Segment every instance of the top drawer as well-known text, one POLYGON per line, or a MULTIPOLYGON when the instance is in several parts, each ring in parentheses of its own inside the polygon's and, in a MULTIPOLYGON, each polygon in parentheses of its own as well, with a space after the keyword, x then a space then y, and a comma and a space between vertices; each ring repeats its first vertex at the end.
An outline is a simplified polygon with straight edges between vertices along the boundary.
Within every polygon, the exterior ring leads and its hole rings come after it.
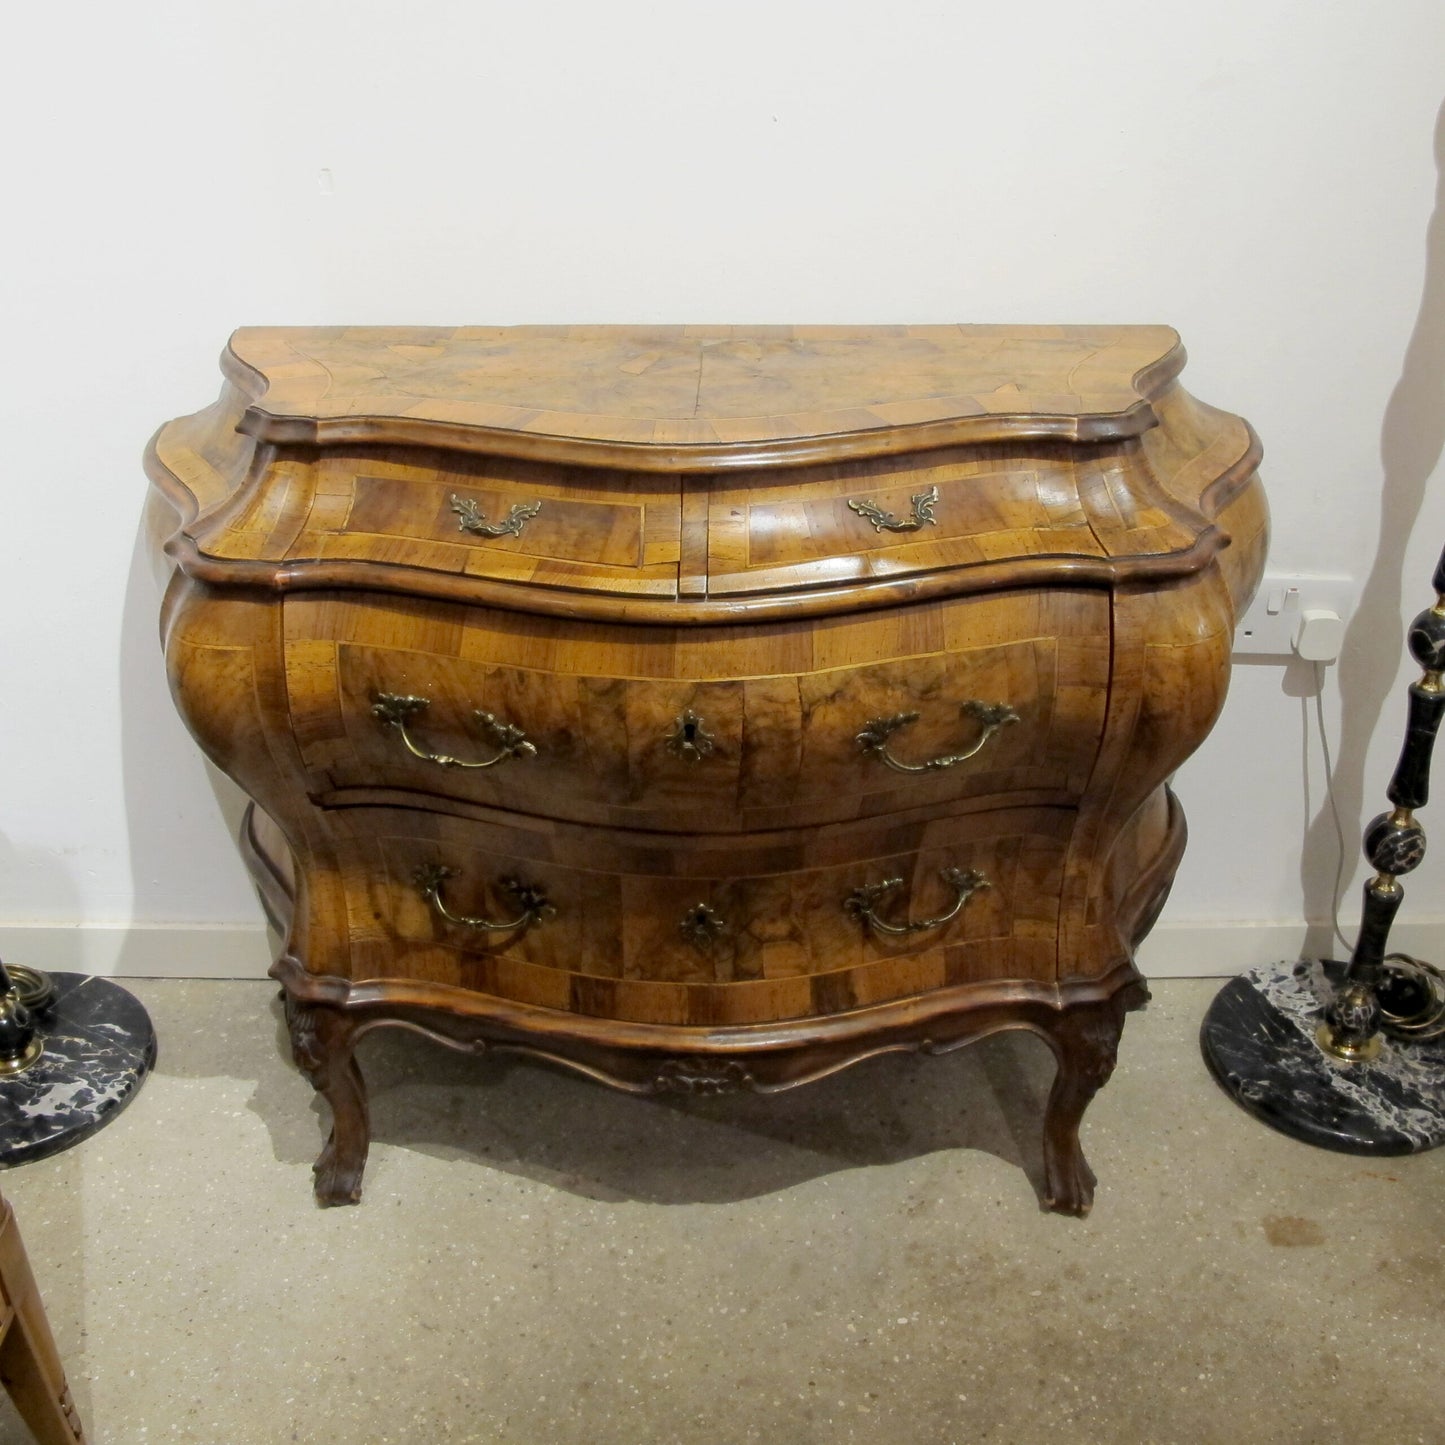
POLYGON ((1165 506, 1166 498, 1130 494, 1127 458, 1117 450, 1036 441, 1026 446, 976 446, 794 469, 791 473, 749 472, 709 480, 707 497, 708 595, 718 599, 875 583, 1010 563, 1063 559, 1102 563, 1123 550, 1157 555, 1189 548, 1196 534, 1165 506))
POLYGON ((204 548, 210 557, 324 564, 353 562, 603 594, 667 601, 677 596, 681 521, 680 483, 675 476, 572 467, 419 448, 349 448, 318 454, 283 446, 267 459, 268 486, 243 494, 233 507, 208 518, 204 548))

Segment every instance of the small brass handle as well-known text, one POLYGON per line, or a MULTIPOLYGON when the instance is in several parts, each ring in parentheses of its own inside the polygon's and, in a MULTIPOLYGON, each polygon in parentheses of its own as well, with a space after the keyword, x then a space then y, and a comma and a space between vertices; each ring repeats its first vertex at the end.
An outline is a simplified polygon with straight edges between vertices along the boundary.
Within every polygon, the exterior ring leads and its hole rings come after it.
POLYGON ((912 510, 912 519, 900 520, 891 513, 884 511, 873 502, 862 499, 847 499, 847 506, 872 524, 876 531, 911 532, 926 524, 935 525, 934 509, 939 500, 938 486, 934 485, 927 490, 911 496, 912 510))
POLYGON ((490 712, 478 710, 472 714, 480 731, 498 749, 491 757, 477 760, 464 760, 428 749, 414 738, 409 730, 409 721, 429 707, 429 700, 423 697, 378 693, 373 698, 372 712, 384 725, 396 728, 407 750, 415 757, 444 768, 475 769, 490 768, 511 758, 522 759, 536 755, 536 747, 527 740, 523 730, 498 718, 490 712))
POLYGON ((507 535, 520 536, 527 522, 536 516, 541 511, 542 501, 514 504, 505 519, 495 523, 488 523, 484 515, 474 501, 452 494, 450 498, 451 509, 459 516, 458 530, 485 537, 497 537, 507 535))
POLYGON ((917 764, 905 763, 891 754, 888 745, 891 735, 896 731, 919 720, 920 713, 910 712, 870 720, 855 738, 864 754, 877 757, 895 771, 912 774, 948 769, 977 755, 997 731, 1005 725, 1019 721, 1019 716, 1008 704, 983 702, 975 699, 963 704, 962 713, 980 723, 982 730, 973 745, 965 751, 939 756, 917 764))
POLYGON ((843 909, 879 933, 889 936, 906 936, 941 927, 958 916, 973 893, 991 886, 983 873, 947 867, 940 871, 940 877, 957 891, 955 902, 947 912, 930 919, 899 924, 890 923, 878 916, 877 909, 883 900, 902 886, 902 878, 887 879, 880 883, 856 888, 843 899, 843 909))
POLYGON ((499 888, 516 902, 521 911, 518 916, 510 920, 498 921, 453 913, 446 905, 441 895, 442 884, 448 878, 456 876, 458 870, 437 863, 417 869, 414 875, 414 881, 435 912, 448 923, 474 931, 499 932, 518 930, 543 921, 557 912, 541 890, 510 877, 499 880, 499 888))

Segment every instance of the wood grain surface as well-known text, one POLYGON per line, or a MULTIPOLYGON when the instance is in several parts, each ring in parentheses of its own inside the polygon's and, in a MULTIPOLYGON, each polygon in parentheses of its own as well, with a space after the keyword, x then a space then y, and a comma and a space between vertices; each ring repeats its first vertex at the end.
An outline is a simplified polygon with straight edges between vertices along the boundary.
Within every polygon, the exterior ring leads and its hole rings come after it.
POLYGON ((794 465, 679 473, 595 464, 581 466, 399 443, 259 444, 239 432, 246 394, 229 384, 216 407, 161 428, 147 453, 147 470, 176 513, 164 549, 189 575, 208 583, 286 592, 346 588, 612 622, 704 624, 851 613, 915 600, 1021 587, 1155 585, 1202 572, 1224 551, 1229 538, 1212 520, 1255 476, 1260 446, 1245 422, 1197 403, 1174 382, 1154 394, 1147 428, 1088 446, 1031 438, 794 465), (931 520, 908 532, 883 532, 849 503, 865 503, 906 519, 915 495, 935 495, 931 520), (458 501, 496 522, 518 505, 536 509, 515 534, 485 537, 463 530, 458 501))
POLYGON ((605 628, 480 608, 389 601, 363 594, 307 594, 285 600, 283 629, 290 715, 314 796, 341 804, 348 789, 386 787, 587 822, 676 832, 738 830, 843 820, 933 801, 1018 796, 1065 803, 1083 795, 1098 748, 1109 686, 1110 614, 1103 590, 1061 590, 964 598, 805 623, 699 628, 605 628), (433 752, 482 759, 490 749, 474 718, 480 708, 524 729, 536 755, 483 770, 450 769, 416 759, 371 710, 385 693, 428 698, 415 732, 433 752), (964 709, 971 701, 1008 704, 1019 718, 990 737, 976 757, 943 771, 908 776, 861 750, 857 737, 870 721, 915 711, 918 719, 893 735, 894 755, 915 765, 973 746, 982 730, 964 709), (700 718, 713 743, 707 756, 690 762, 667 745, 688 712, 700 718))
POLYGON ((1125 1011, 1143 998, 1132 951, 1163 905, 1186 833, 1165 781, 1206 736, 1225 700, 1233 627, 1261 575, 1268 534, 1253 431, 1178 386, 1183 350, 1167 328, 603 328, 259 330, 236 333, 217 406, 162 428, 148 452, 151 533, 169 579, 161 626, 174 696, 200 746, 257 801, 246 844, 266 905, 286 932, 280 961, 296 1060, 332 1104, 335 1128, 317 1169, 324 1201, 357 1197, 369 1131, 355 1041, 374 1026, 412 1026, 456 1046, 526 1052, 632 1090, 782 1088, 896 1047, 933 1052, 1005 1026, 1040 1032, 1061 1062, 1044 1124, 1049 1206, 1081 1213, 1094 1187, 1076 1137, 1084 1106, 1109 1073, 1125 1011), (546 898, 549 910, 520 929, 477 930, 438 911, 502 922, 519 916, 514 884, 546 898), (893 879, 876 917, 929 928, 890 935, 847 906, 850 895, 893 879), (988 883, 941 924, 970 872, 988 883), (988 707, 1014 715, 985 730, 988 707), (888 753, 864 744, 881 725, 888 753))
POLYGON ((245 329, 234 334, 222 361, 228 376, 252 396, 242 429, 266 441, 428 441, 496 454, 678 470, 844 455, 883 454, 947 441, 1053 436, 1093 440, 1136 433, 1153 423, 1148 403, 1184 365, 1177 334, 1165 327, 1038 327, 933 325, 904 327, 602 327, 245 329))

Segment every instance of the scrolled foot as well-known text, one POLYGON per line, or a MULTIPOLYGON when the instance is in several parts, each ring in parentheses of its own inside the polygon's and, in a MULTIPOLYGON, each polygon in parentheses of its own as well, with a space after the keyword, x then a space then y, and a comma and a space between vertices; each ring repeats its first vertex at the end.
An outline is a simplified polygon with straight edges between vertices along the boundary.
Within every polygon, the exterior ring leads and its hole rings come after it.
POLYGON ((1079 1129, 1085 1109, 1113 1071, 1125 1010, 1133 1005, 1133 992, 1125 991, 1098 1004, 1067 1009, 1053 1020, 1045 1035, 1057 1059, 1057 1072, 1045 1113, 1043 1136, 1045 1180, 1042 1203, 1045 1210, 1077 1217, 1086 1216, 1092 1207, 1097 1179, 1085 1158, 1079 1142, 1079 1129))
POLYGON ((1045 1188, 1041 1204, 1046 1211, 1076 1217, 1086 1217, 1092 1208, 1097 1180, 1075 1139, 1072 1149, 1057 1151, 1045 1141, 1045 1188))
POLYGON ((343 1158, 333 1133, 313 1167, 315 1196, 319 1205, 326 1207, 356 1204, 360 1202, 366 1155, 363 1150, 359 1158, 343 1158))
POLYGON ((359 1203, 370 1138, 369 1114, 365 1082, 353 1054, 355 1040, 352 1023, 341 1008, 305 1005, 287 992, 285 1001, 293 1055, 298 1066, 331 1107, 333 1122, 331 1132, 314 1166, 316 1199, 323 1206, 359 1203))

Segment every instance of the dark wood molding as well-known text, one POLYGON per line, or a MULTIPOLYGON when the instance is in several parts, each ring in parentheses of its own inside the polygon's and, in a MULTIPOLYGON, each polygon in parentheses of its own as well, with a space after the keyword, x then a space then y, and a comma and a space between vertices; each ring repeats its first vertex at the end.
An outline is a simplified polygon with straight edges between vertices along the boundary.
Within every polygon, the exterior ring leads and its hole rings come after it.
POLYGON ((263 443, 314 447, 369 446, 438 447, 457 452, 662 474, 726 472, 771 467, 792 467, 931 451, 954 446, 1019 442, 1114 443, 1135 438, 1159 423, 1152 405, 1141 401, 1124 413, 1098 416, 1043 417, 1003 415, 892 427, 880 424, 878 428, 746 445, 680 445, 605 443, 468 425, 384 417, 320 418, 273 416, 254 404, 243 415, 237 429, 263 443))

